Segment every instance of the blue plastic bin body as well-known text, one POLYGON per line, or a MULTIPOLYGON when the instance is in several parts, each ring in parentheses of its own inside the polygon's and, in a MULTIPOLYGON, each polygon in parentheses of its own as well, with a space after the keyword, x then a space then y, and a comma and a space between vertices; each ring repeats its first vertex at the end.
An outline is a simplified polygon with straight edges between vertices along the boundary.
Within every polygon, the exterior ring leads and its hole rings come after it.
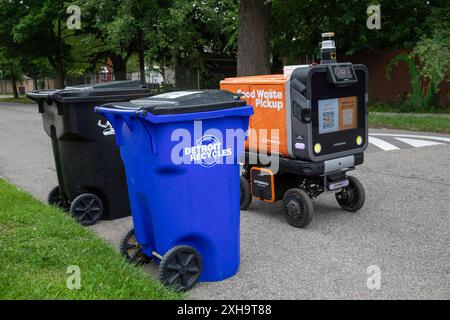
POLYGON ((203 270, 199 281, 219 281, 235 275, 239 269, 240 251, 240 170, 238 161, 240 154, 244 152, 244 141, 227 135, 227 130, 239 130, 246 133, 253 110, 251 106, 212 111, 167 115, 156 115, 143 111, 111 109, 105 106, 96 108, 96 112, 108 118, 116 132, 116 141, 120 149, 125 168, 136 238, 143 248, 143 252, 149 257, 162 256, 172 248, 178 245, 189 245, 198 250, 203 260, 203 270), (217 146, 217 139, 221 140, 223 151, 218 148, 224 156, 210 159, 202 162, 190 161, 195 146, 203 156, 201 144, 215 143, 211 147, 217 146), (186 162, 173 161, 172 153, 179 155, 186 162), (191 139, 182 140, 184 144, 180 145, 181 135, 190 133, 191 139), (211 134, 207 134, 209 129, 216 130, 211 134), (202 131, 198 129, 201 120, 202 131))

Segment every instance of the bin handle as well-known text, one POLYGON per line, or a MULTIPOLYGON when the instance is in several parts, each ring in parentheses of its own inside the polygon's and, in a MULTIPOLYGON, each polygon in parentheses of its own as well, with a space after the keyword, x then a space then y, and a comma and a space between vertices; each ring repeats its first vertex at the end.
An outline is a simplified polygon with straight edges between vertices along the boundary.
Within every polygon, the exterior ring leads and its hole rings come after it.
POLYGON ((120 117, 115 114, 103 114, 103 116, 107 117, 108 121, 111 123, 114 128, 116 128, 115 132, 116 144, 119 146, 123 145, 122 144, 122 131, 121 126, 123 121, 121 117, 120 117))
MULTIPOLYGON (((163 123, 174 122, 193 121, 198 120, 198 115, 195 113, 178 114, 156 115, 153 114, 144 110, 140 110, 135 115, 139 117, 145 119, 154 124, 159 124, 163 123)), ((253 114, 253 109, 250 105, 245 107, 236 109, 232 109, 218 110, 202 112, 201 119, 205 119, 220 118, 228 116, 249 116, 253 114)))
MULTIPOLYGON (((120 128, 123 123, 126 124, 130 131, 134 131, 134 124, 131 118, 138 120, 137 116, 138 116, 137 112, 134 110, 113 109, 101 107, 96 107, 95 112, 107 118, 110 123, 116 128, 120 128)), ((157 153, 156 140, 156 134, 153 125, 147 121, 143 125, 146 131, 150 138, 151 148, 151 153, 156 154, 157 153)), ((122 144, 122 130, 115 130, 116 144, 121 147, 122 144)))
POLYGON ((103 107, 95 107, 95 112, 99 114, 105 115, 110 114, 119 115, 123 115, 136 116, 136 112, 137 111, 133 110, 115 109, 103 107))
MULTIPOLYGON (((108 108, 100 107, 95 107, 95 112, 107 118, 110 123, 111 123, 113 127, 119 129, 124 122, 132 132, 134 127, 131 120, 132 115, 134 117, 136 116, 135 111, 129 110, 117 110, 108 108)), ((122 144, 122 130, 115 130, 116 145, 121 146, 122 144)))
POLYGON ((123 116, 123 120, 125 124, 126 124, 130 131, 133 131, 134 127, 133 123, 131 119, 131 116, 127 115, 125 116, 123 116))
POLYGON ((151 146, 151 151, 153 154, 157 154, 158 150, 157 151, 156 137, 156 133, 153 125, 147 121, 146 120, 144 125, 143 123, 143 125, 146 131, 150 138, 151 146))

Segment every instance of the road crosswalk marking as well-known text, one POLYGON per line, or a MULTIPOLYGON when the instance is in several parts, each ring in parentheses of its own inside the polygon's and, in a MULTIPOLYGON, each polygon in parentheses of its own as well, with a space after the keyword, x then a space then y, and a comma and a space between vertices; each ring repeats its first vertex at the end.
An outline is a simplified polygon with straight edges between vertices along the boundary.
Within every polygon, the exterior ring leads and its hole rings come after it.
POLYGON ((369 143, 374 145, 379 148, 385 151, 398 150, 399 148, 394 145, 383 140, 375 137, 369 136, 369 143))
POLYGON ((437 141, 450 142, 450 138, 437 136, 418 135, 408 134, 398 134, 378 133, 370 133, 370 136, 398 137, 409 138, 428 139, 435 140, 437 141))
POLYGON ((396 137, 395 139, 402 142, 410 145, 416 148, 425 147, 427 146, 442 145, 443 143, 431 141, 417 139, 403 138, 396 137))
POLYGON ((389 151, 398 150, 403 148, 407 145, 414 148, 418 148, 430 146, 442 145, 446 145, 446 143, 450 143, 450 138, 446 137, 438 136, 423 135, 413 134, 406 134, 398 133, 400 134, 384 133, 369 133, 369 144, 375 146, 375 147, 384 151, 389 151), (395 141, 398 141, 402 143, 401 145, 395 145, 395 141))

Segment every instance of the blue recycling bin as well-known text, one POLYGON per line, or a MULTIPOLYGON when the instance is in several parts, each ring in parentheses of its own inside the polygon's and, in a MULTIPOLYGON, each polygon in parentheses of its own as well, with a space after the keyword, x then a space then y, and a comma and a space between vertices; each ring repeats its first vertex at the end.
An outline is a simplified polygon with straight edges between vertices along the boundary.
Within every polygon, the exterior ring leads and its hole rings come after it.
POLYGON ((140 245, 143 253, 159 263, 159 274, 163 283, 184 290, 190 289, 197 281, 219 281, 235 275, 239 269, 240 251, 240 170, 238 160, 243 152, 250 117, 253 113, 252 107, 231 92, 216 90, 174 92, 137 100, 126 103, 116 103, 97 107, 96 112, 106 117, 115 129, 117 141, 125 167, 136 240, 140 245))

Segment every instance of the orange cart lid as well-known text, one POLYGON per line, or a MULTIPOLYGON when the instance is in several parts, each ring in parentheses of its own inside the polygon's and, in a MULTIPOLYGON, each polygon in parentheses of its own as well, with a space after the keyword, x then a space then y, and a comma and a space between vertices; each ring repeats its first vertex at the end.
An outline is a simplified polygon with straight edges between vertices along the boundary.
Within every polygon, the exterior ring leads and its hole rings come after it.
POLYGON ((225 78, 227 79, 221 81, 221 84, 284 84, 287 80, 287 78, 282 74, 276 74, 272 75, 267 75, 253 76, 239 77, 225 78))

